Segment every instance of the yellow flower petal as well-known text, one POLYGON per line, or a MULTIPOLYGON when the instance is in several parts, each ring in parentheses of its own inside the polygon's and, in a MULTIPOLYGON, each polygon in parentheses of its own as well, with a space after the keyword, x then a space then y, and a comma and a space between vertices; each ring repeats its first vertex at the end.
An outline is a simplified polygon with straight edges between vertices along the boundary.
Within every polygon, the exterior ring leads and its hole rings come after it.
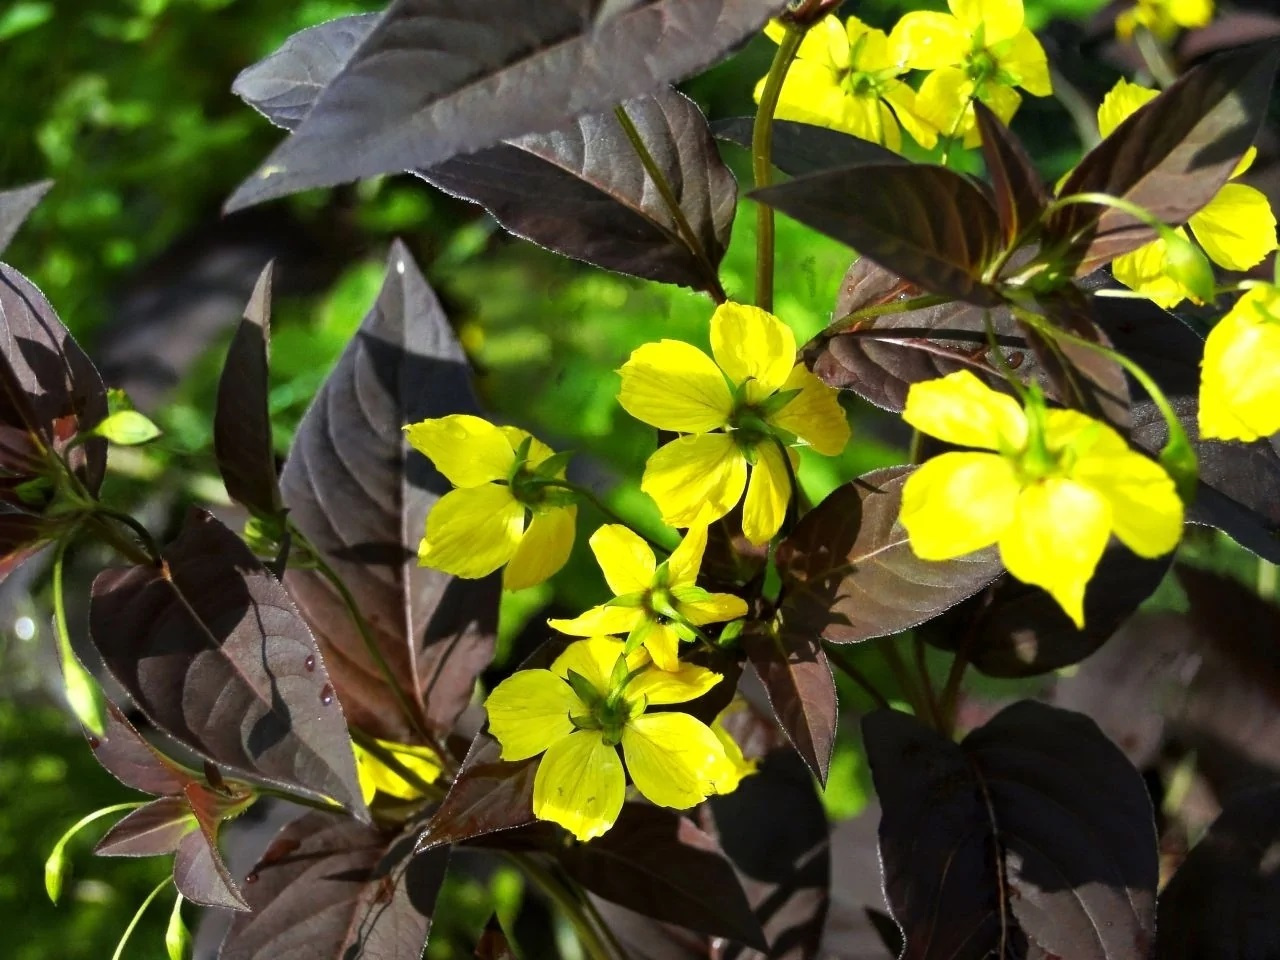
POLYGON ((1026 416, 1021 406, 1015 399, 988 386, 969 371, 962 370, 942 378, 912 384, 909 389, 902 417, 910 425, 918 430, 955 445, 994 450, 1021 450, 1026 442, 1026 416))
POLYGON ((708 531, 706 526, 696 526, 690 528, 670 556, 668 560, 668 586, 673 589, 694 584, 698 576, 707 544, 708 531))
POLYGON ((734 772, 719 741, 705 724, 684 713, 644 714, 629 722, 623 730, 622 745, 628 771, 640 793, 657 805, 683 809, 693 806, 718 791, 719 786, 733 778, 734 772))
POLYGON ((1226 183, 1206 206, 1190 218, 1189 225, 1196 239, 1214 262, 1228 270, 1244 271, 1260 263, 1276 246, 1276 219, 1266 195, 1254 188, 1243 184, 1226 183))
POLYGON ((745 601, 735 595, 720 593, 714 593, 703 599, 682 600, 680 588, 673 591, 676 609, 693 624, 699 626, 710 623, 729 621, 746 616, 748 609, 745 601))
POLYGON ((1205 26, 1211 21, 1213 14, 1213 0, 1167 0, 1162 5, 1166 6, 1170 17, 1177 25, 1186 28, 1196 28, 1205 26))
POLYGON ((732 396, 721 372, 712 360, 692 345, 680 341, 664 340, 637 348, 620 370, 622 384, 618 399, 623 408, 635 418, 659 429, 700 434, 724 426, 733 408, 732 396))
POLYGON ((1280 315, 1280 291, 1269 285, 1249 290, 1213 329, 1207 338, 1202 366, 1202 379, 1199 398, 1199 430, 1205 439, 1251 441, 1270 436, 1280 429, 1280 320, 1270 319, 1280 315))
POLYGON ((1013 506, 1021 486, 1011 462, 996 454, 950 452, 930 459, 911 474, 904 485, 900 518, 914 553, 925 560, 945 560, 965 555, 996 543, 1014 519, 1013 506))
POLYGON ((796 346, 793 332, 776 317, 754 306, 728 302, 717 307, 711 321, 711 343, 714 360, 736 386, 754 380, 747 388, 746 397, 748 402, 753 403, 776 392, 783 385, 795 362, 796 346))
POLYGON ((560 824, 580 841, 586 841, 602 835, 613 825, 622 807, 626 788, 622 765, 615 747, 605 745, 600 731, 576 731, 552 746, 540 762, 535 777, 533 795, 533 810, 536 817, 560 824))
POLYGON ((857 47, 857 61, 849 63, 852 69, 860 72, 871 73, 894 70, 900 73, 897 62, 893 58, 888 36, 884 31, 870 27, 855 17, 848 17, 845 28, 847 46, 851 51, 857 47))
POLYGON ((1257 155, 1257 146, 1251 146, 1245 151, 1237 165, 1231 174, 1230 179, 1234 179, 1240 176, 1250 168, 1255 160, 1257 155))
POLYGON ((676 671, 679 667, 679 650, 680 638, 672 626, 664 622, 650 621, 648 628, 644 634, 643 647, 651 658, 655 667, 660 671, 676 671))
POLYGON ((550 508, 535 512, 515 552, 504 571, 503 584, 506 590, 520 590, 543 583, 562 568, 569 558, 574 540, 577 510, 576 506, 550 508))
POLYGON ((971 35, 976 33, 979 27, 983 27, 985 44, 989 48, 1016 35, 1023 29, 1024 13, 1022 0, 947 0, 950 10, 971 35))
POLYGON ((1018 85, 1032 95, 1041 97, 1052 95, 1052 85, 1045 51, 1030 29, 1023 28, 1001 47, 998 58, 999 67, 1017 80, 1018 85))
POLYGON ((909 85, 897 80, 887 81, 883 89, 883 100, 891 105, 897 120, 912 138, 925 149, 932 149, 936 144, 938 131, 919 115, 916 108, 916 93, 909 85))
POLYGON ((652 550, 642 537, 620 524, 608 524, 599 528, 591 537, 589 543, 609 587, 616 597, 646 590, 652 586, 657 562, 652 550))
POLYGON ((593 607, 576 618, 568 619, 548 619, 548 625, 561 633, 571 636, 589 637, 629 633, 635 626, 646 618, 645 611, 639 607, 611 606, 606 604, 593 607))
POLYGON ((976 135, 976 121, 971 102, 975 89, 974 83, 961 68, 945 66, 933 70, 923 80, 916 97, 916 111, 924 122, 937 129, 940 137, 968 137, 971 133, 976 135))
POLYGON ((842 453, 851 435, 847 417, 838 400, 838 392, 822 382, 801 364, 796 364, 782 386, 783 391, 800 390, 779 412, 768 418, 770 424, 790 432, 825 456, 836 456, 842 453))
POLYGON ((404 431, 411 446, 430 459, 441 473, 456 487, 467 488, 506 478, 514 463, 514 449, 500 428, 476 416, 458 414, 428 420, 405 426, 404 431))
POLYGON ((1105 96, 1098 110, 1097 115, 1100 136, 1107 137, 1126 119, 1147 103, 1156 98, 1160 92, 1134 83, 1121 78, 1105 96))
MULTIPOLYGON (((797 60, 817 64, 833 70, 842 69, 848 65, 849 45, 844 30, 835 16, 829 15, 806 32, 797 51, 797 60)), ((781 43, 787 29, 779 20, 771 20, 765 27, 765 34, 776 43, 781 43)))
POLYGON ((733 772, 731 776, 718 783, 718 792, 723 794, 735 791, 742 779, 756 772, 758 765, 757 760, 745 758, 740 747, 722 724, 721 719, 725 714, 727 709, 711 724, 711 729, 721 743, 733 772))
POLYGON ((716 686, 722 679, 721 675, 699 665, 684 663, 674 670, 666 671, 651 668, 642 672, 631 681, 626 690, 626 698, 633 701, 644 698, 649 705, 667 705, 691 701, 703 695, 716 686))
POLYGON ((889 35, 890 55, 895 62, 916 69, 930 70, 962 63, 971 46, 970 33, 957 18, 941 13, 929 11, 914 11, 901 16, 889 35))
POLYGON ((1192 295, 1180 282, 1165 272, 1168 253, 1166 241, 1157 239, 1132 252, 1116 258, 1111 264, 1114 277, 1126 286, 1142 294, 1164 309, 1169 309, 1192 295))
POLYGON ((513 761, 535 756, 574 732, 569 716, 586 713, 586 709, 567 682, 548 669, 520 670, 500 683, 489 695, 484 704, 489 718, 489 731, 502 745, 502 759, 513 761))
POLYGON ((763 443, 757 449, 757 460, 751 471, 743 509, 743 531, 748 541, 757 546, 768 542, 779 530, 785 518, 787 504, 792 494, 789 472, 780 452, 773 443, 763 443))
POLYGON ((708 524, 728 513, 739 501, 746 485, 747 463, 732 438, 723 433, 679 438, 661 447, 648 459, 642 479, 641 490, 654 499, 662 513, 664 523, 679 528, 708 524))
MULTIPOLYGON (((978 93, 978 97, 997 117, 1006 127, 1010 124, 1021 102, 1021 96, 1012 88, 996 82, 987 82, 978 93)), ((970 102, 965 109, 964 120, 961 127, 964 131, 964 143, 966 147, 975 147, 980 145, 980 134, 976 125, 976 115, 970 102)))
MULTIPOLYGON (((847 96, 840 82, 840 76, 827 67, 805 61, 795 61, 788 73, 781 90, 775 116, 780 119, 838 128, 847 96)), ((759 100, 764 84, 763 77, 755 90, 755 99, 759 100)))
POLYGON ((1028 486, 1017 499, 1014 519, 1000 539, 1001 559, 1011 574, 1024 582, 1042 587, 1049 592, 1078 627, 1084 626, 1083 601, 1086 586, 1098 564, 1110 535, 1112 516, 1107 500, 1094 489, 1068 479, 1050 478, 1028 486))
POLYGON ((1089 485, 1107 500, 1111 508, 1112 528, 1117 537, 1137 555, 1150 558, 1161 556, 1173 550, 1180 540, 1183 526, 1183 504, 1169 475, 1159 464, 1131 450, 1119 435, 1108 429, 1113 439, 1097 444, 1088 454, 1081 457, 1070 471, 1071 478, 1089 485))
MULTIPOLYGON (((515 426, 504 426, 499 428, 507 439, 513 450, 518 450, 523 444, 525 440, 529 440, 528 457, 528 463, 535 467, 555 453, 551 448, 526 431, 515 426)), ((563 469, 557 474, 562 477, 564 473, 563 469)))
MULTIPOLYGON (((612 637, 597 636, 573 642, 561 653, 551 665, 550 672, 559 677, 567 677, 570 669, 582 676, 602 695, 610 693, 610 679, 619 656, 623 655, 625 645, 622 641, 612 637)), ((634 669, 648 660, 644 650, 634 652, 626 658, 630 669, 634 669)))
POLYGON ((419 563, 464 578, 481 578, 502 566, 515 554, 524 531, 524 507, 514 499, 508 487, 491 483, 476 487, 455 489, 437 501, 427 518, 425 536, 419 547, 419 563))
MULTIPOLYGON (((368 752, 358 744, 353 744, 362 796, 367 806, 378 792, 404 800, 416 799, 422 792, 372 753, 368 752)), ((442 769, 438 755, 428 747, 400 743, 378 739, 376 743, 389 752, 398 762, 424 782, 433 783, 439 778, 442 769)))

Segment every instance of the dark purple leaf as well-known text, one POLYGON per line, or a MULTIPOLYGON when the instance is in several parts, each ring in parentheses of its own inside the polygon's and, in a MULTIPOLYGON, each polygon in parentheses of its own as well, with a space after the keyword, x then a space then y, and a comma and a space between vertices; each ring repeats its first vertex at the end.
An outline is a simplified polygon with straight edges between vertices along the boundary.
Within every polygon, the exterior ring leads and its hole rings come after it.
POLYGON ((816 230, 850 246, 877 263, 931 293, 946 295, 982 306, 997 306, 1001 301, 996 292, 982 281, 983 272, 1003 245, 996 211, 982 190, 960 174, 942 167, 892 163, 863 165, 812 174, 751 192, 752 198, 769 205, 816 230))
POLYGON ((693 236, 688 236, 649 176, 614 112, 588 115, 552 133, 529 135, 416 172, 430 183, 450 193, 483 205, 508 231, 570 257, 630 275, 707 290, 719 290, 717 267, 727 247, 736 205, 736 181, 720 159, 704 117, 692 100, 669 88, 621 104, 668 184, 693 236))
POLYGON ((984 103, 975 99, 974 107, 981 138, 982 153, 993 188, 996 209, 1006 245, 1013 245, 1038 219, 1050 195, 1021 143, 984 103))
POLYGON ((790 637, 817 637, 840 644, 893 634, 928 621, 991 582, 1002 571, 994 547, 943 563, 917 559, 899 520, 902 488, 913 467, 893 467, 872 472, 837 490, 804 517, 778 550, 779 571, 782 577, 781 634, 790 637))
POLYGON ((129 722, 122 712, 113 703, 107 702, 104 735, 85 734, 96 759, 110 773, 128 787, 157 796, 180 794, 193 778, 154 748, 129 722))
POLYGON ((311 812, 288 824, 275 838, 247 880, 243 890, 253 912, 236 916, 219 953, 220 960, 354 960, 360 958, 407 959, 421 957, 429 933, 436 900, 448 863, 448 850, 414 854, 413 826, 402 833, 386 832, 320 812, 311 812))
POLYGON ((880 847, 886 895, 907 943, 901 960, 1003 956, 1069 957, 1073 960, 1147 960, 1152 945, 1158 864, 1152 808, 1142 778, 1087 717, 1025 700, 1007 708, 957 745, 906 714, 882 710, 863 718, 864 738, 881 807, 880 847))
POLYGON ((271 295, 273 264, 269 262, 260 275, 241 321, 232 340, 219 382, 214 419, 214 446, 220 472, 230 496, 259 516, 276 516, 281 508, 269 411, 269 354, 271 295))
POLYGON ((378 15, 370 13, 341 17, 301 31, 291 36, 270 56, 242 71, 233 83, 232 92, 276 125, 292 131, 300 124, 330 81, 336 76, 378 21, 378 15))
POLYGON ((535 822, 532 807, 533 782, 540 757, 510 763, 500 759, 501 748, 497 740, 482 731, 476 737, 450 790, 419 838, 419 849, 426 850, 524 826, 535 822))
POLYGON ((186 834, 179 842, 173 865, 174 884, 183 897, 197 904, 247 912, 250 908, 232 877, 218 849, 218 836, 222 820, 222 799, 200 784, 190 783, 184 789, 184 800, 194 816, 198 828, 186 834))
POLYGON ((102 856, 148 857, 175 853, 184 835, 199 828, 184 795, 160 797, 129 813, 114 824, 93 849, 96 854, 102 856))
POLYGON ((517 960, 517 956, 512 948, 495 915, 489 920, 481 937, 476 946, 475 955, 476 960, 517 960))
POLYGON ((109 670, 156 726, 213 762, 289 790, 300 790, 335 799, 360 816, 367 816, 360 794, 346 723, 315 641, 284 590, 237 536, 205 512, 192 509, 180 538, 164 551, 165 567, 140 566, 105 571, 94 581, 90 615, 91 635, 109 670))
POLYGON ((1176 50, 1180 62, 1184 64, 1217 52, 1237 48, 1280 37, 1280 15, 1253 10, 1227 9, 1206 26, 1184 32, 1179 39, 1176 50))
MULTIPOLYGON (((1179 226, 1211 200, 1232 173, 1242 155, 1253 144, 1269 102, 1280 46, 1274 43, 1228 52, 1191 69, 1158 97, 1132 115, 1083 158, 1058 192, 1061 197, 1099 191, 1137 205, 1167 223, 1179 226)), ((1155 230, 1116 208, 1086 204, 1065 206, 1047 222, 1045 246, 1064 243, 1079 262, 1077 273, 1083 275, 1155 238, 1155 230)))
MULTIPOLYGON (((774 166, 789 175, 796 176, 860 164, 908 164, 906 159, 876 143, 832 129, 788 120, 775 120, 773 124, 772 159, 774 166)), ((754 117, 736 117, 713 122, 710 127, 716 137, 749 150, 752 144, 754 117)))
POLYGON ((793 745, 821 783, 825 784, 836 734, 837 716, 836 688, 827 658, 816 635, 788 629, 776 634, 765 629, 749 631, 743 639, 748 656, 762 683, 780 725, 793 745))
POLYGON ((493 0, 482 5, 463 0, 394 0, 297 128, 228 202, 229 211, 304 189, 432 165, 522 135, 556 130, 574 119, 685 78, 713 62, 750 35, 783 6, 778 0, 644 0, 597 23, 602 0, 548 0, 533 6, 521 0, 493 0))
POLYGON ((53 185, 53 180, 45 180, 6 190, 0 190, 0 255, 4 252, 26 219, 53 185))
POLYGON ((707 937, 672 924, 665 924, 596 896, 591 896, 594 905, 624 950, 628 960, 719 960, 712 948, 711 942, 707 937))
POLYGON ((77 472, 91 493, 95 493, 102 482, 106 460, 106 441, 96 437, 67 450, 68 442, 107 416, 106 390, 96 369, 70 335, 45 297, 28 279, 9 266, 0 263, 0 399, 0 466, 13 473, 23 473, 26 458, 37 454, 37 445, 66 453, 70 466, 77 472))
POLYGON ((1172 564, 1173 554, 1153 559, 1140 558, 1114 539, 1103 555, 1098 568, 1086 590, 1084 605, 1085 627, 1080 631, 1046 591, 1003 574, 985 591, 922 628, 928 642, 953 652, 964 649, 967 658, 979 671, 995 677, 1016 678, 1044 674, 1080 662, 1097 651, 1158 587, 1172 564))
MULTIPOLYGON (((1042 363, 1045 346, 1036 340, 1029 344, 1025 327, 1015 321, 1009 308, 983 309, 957 300, 941 304, 857 321, 852 327, 838 319, 835 327, 842 332, 819 334, 803 351, 816 376, 837 389, 850 389, 880 407, 900 413, 911 384, 967 369, 983 378, 992 387, 1008 391, 998 361, 991 353, 985 324, 988 314, 1005 363, 1026 382, 1036 382, 1049 397, 1105 417, 1122 428, 1128 425, 1129 392, 1122 367, 1087 349, 1068 345, 1061 350, 1071 363, 1076 388, 1065 382, 1062 366, 1055 356, 1042 363)), ((836 317, 841 319, 860 310, 920 296, 924 292, 864 257, 854 262, 843 281, 836 305, 836 317)), ((1079 296, 1063 296, 1043 306, 1052 315, 1066 314, 1078 336, 1108 342, 1093 324, 1079 316, 1079 296)))
POLYGON ((785 748, 767 756, 756 773, 744 779, 734 793, 713 797, 709 803, 716 838, 735 867, 770 948, 765 954, 743 947, 725 949, 718 960, 814 960, 818 955, 828 911, 831 876, 831 851, 827 818, 808 769, 795 752, 785 748))
POLYGON ((559 859, 570 876, 596 895, 663 922, 672 923, 710 936, 725 937, 763 950, 766 945, 761 929, 733 870, 714 840, 676 811, 633 802, 625 804, 615 826, 605 834, 589 843, 569 845, 559 852, 559 859))
POLYGON ((1159 918, 1156 954, 1162 960, 1255 960, 1280 956, 1280 926, 1275 922, 1280 913, 1280 872, 1276 868, 1276 852, 1280 847, 1280 786, 1271 786, 1231 798, 1205 836, 1194 847, 1159 897, 1159 918))
MULTIPOLYGON (((466 359, 434 294, 404 246, 397 241, 390 252, 387 276, 377 301, 304 416, 281 476, 281 491, 291 519, 346 584, 406 698, 438 734, 446 734, 471 697, 476 676, 491 662, 499 589, 498 579, 462 580, 417 565, 417 550, 428 512, 450 486, 426 458, 408 448, 402 429, 405 424, 455 413, 478 413, 466 359)), ((285 582, 324 650, 337 692, 353 724, 382 738, 405 742, 418 740, 365 646, 337 590, 315 570, 289 570, 285 582)))

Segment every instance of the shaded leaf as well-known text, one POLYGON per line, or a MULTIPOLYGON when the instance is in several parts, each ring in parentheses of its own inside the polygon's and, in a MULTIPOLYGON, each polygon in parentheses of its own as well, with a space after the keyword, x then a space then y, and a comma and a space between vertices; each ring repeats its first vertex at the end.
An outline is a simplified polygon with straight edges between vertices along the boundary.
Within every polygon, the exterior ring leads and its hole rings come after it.
MULTIPOLYGON (((417 549, 429 510, 450 487, 428 459, 409 449, 401 427, 423 419, 457 413, 478 413, 465 356, 434 294, 404 246, 397 241, 390 252, 387 275, 376 302, 303 417, 279 482, 292 521, 346 584, 407 700, 437 733, 446 734, 471 697, 475 679, 491 660, 500 586, 497 577, 465 581, 417 565, 417 549)), ((323 649, 339 697, 353 724, 384 739, 410 743, 418 740, 365 647, 342 597, 318 571, 291 569, 284 580, 323 649)))
POLYGON ((552 0, 532 6, 520 0, 493 0, 482 5, 463 0, 393 0, 296 130, 234 194, 226 206, 232 210, 300 190, 436 164, 512 137, 555 130, 578 117, 682 79, 712 63, 758 28, 783 5, 777 0, 644 0, 597 23, 603 0, 552 0))
POLYGON ((825 813, 808 769, 795 752, 784 748, 767 755, 756 773, 744 779, 734 793, 711 798, 709 806, 716 836, 724 852, 733 863, 770 947, 765 954, 746 948, 731 948, 722 952, 720 960, 813 960, 819 953, 830 900, 831 855, 829 831, 825 813))
POLYGON ((476 737, 448 793, 419 838, 419 849, 426 850, 524 826, 535 821, 532 808, 533 781, 540 757, 514 762, 500 760, 501 748, 497 740, 482 731, 476 737))
POLYGON ((1108 546, 1086 590, 1084 604, 1085 627, 1081 631, 1046 591, 1003 574, 987 590, 927 625, 921 634, 932 644, 953 652, 963 648, 970 663, 982 672, 995 677, 1016 678, 1043 674, 1080 662, 1099 649, 1159 586, 1172 564, 1173 554, 1153 559, 1140 558, 1114 539, 1108 546))
POLYGON ((884 267, 932 293, 947 295, 982 306, 995 306, 1001 302, 996 292, 981 281, 981 274, 1002 246, 997 213, 983 191, 962 175, 941 167, 893 163, 864 165, 811 174, 751 192, 750 196, 849 246, 884 267))
POLYGON ((106 770, 128 787, 157 796, 180 794, 193 777, 153 747, 132 725, 116 705, 107 701, 104 732, 101 736, 86 734, 95 758, 106 770))
POLYGON ((1275 853, 1280 847, 1280 784, 1237 796, 1228 801, 1219 817, 1187 857, 1160 895, 1157 954, 1163 960, 1217 960, 1224 957, 1268 958, 1280 955, 1280 928, 1274 920, 1280 913, 1280 871, 1276 870, 1275 853))
POLYGON ((677 811, 632 802, 625 804, 614 827, 589 843, 571 845, 559 852, 559 859, 570 876, 597 895, 655 919, 763 949, 766 945, 759 925, 734 872, 715 841, 677 811))
MULTIPOLYGON (((1082 159, 1058 192, 1063 197, 1079 193, 1102 192, 1140 206, 1160 220, 1175 226, 1183 224, 1218 192, 1256 136, 1267 109, 1280 51, 1280 44, 1266 44, 1222 54, 1187 72, 1154 100, 1134 113, 1082 159)), ((1064 207, 1047 221, 1045 244, 1066 243, 1079 262, 1077 272, 1080 276, 1156 238, 1154 230, 1115 208, 1081 204, 1064 207)))
POLYGON ((7 248, 26 219, 53 185, 53 180, 44 180, 22 186, 0 191, 0 255, 7 248))
POLYGON ((727 247, 736 205, 736 181, 721 160, 699 107, 681 93, 667 89, 622 104, 676 200, 694 236, 688 238, 643 165, 614 112, 588 115, 552 133, 530 135, 416 172, 427 181, 448 192, 483 205, 509 231, 562 254, 625 274, 707 290, 718 289, 717 267, 727 247))
POLYGON ((143 857, 171 854, 177 850, 181 840, 189 832, 198 828, 195 818, 183 795, 160 797, 130 812, 111 827, 94 848, 95 854, 102 856, 120 856, 143 857))
POLYGON ((281 506, 269 412, 269 353, 271 298, 273 264, 269 262, 260 274, 245 313, 232 339, 219 381, 213 427, 215 452, 220 472, 229 495, 258 515, 273 516, 279 513, 281 506))
POLYGON ((63 452, 90 492, 96 494, 106 467, 106 442, 98 437, 68 449, 68 443, 80 433, 93 427, 107 415, 106 390, 96 369, 71 336, 43 294, 26 277, 7 265, 0 265, 0 417, 0 466, 16 474, 29 471, 39 446, 63 452))
POLYGON ((219 953, 220 960, 288 960, 292 958, 351 960, 358 958, 407 958, 420 956, 427 940, 437 897, 448 863, 448 850, 414 855, 413 826, 403 833, 385 832, 322 812, 310 812, 285 826, 266 850, 243 889, 253 912, 236 916, 219 953))
MULTIPOLYGON (((900 413, 911 384, 968 369, 997 389, 1008 391, 999 361, 990 350, 985 324, 988 314, 1004 363, 1026 382, 1036 382, 1049 397, 1099 415, 1124 429, 1129 423, 1129 390, 1123 368, 1089 350, 1069 345, 1059 349, 1072 366, 1068 377, 1059 358, 1017 322, 1008 308, 983 309, 957 300, 857 321, 852 328, 838 319, 833 331, 820 334, 803 350, 807 362, 821 380, 839 389, 850 389, 880 407, 900 413)), ((854 262, 842 282, 836 305, 836 318, 844 318, 858 311, 922 296, 923 291, 864 257, 854 262)), ((1077 335, 1106 344, 1107 337, 1081 313, 1080 295, 1071 290, 1071 298, 1064 295, 1041 306, 1054 318, 1061 316, 1077 335)))
POLYGON ((379 14, 368 13, 341 17, 300 31, 287 38, 280 48, 263 60, 241 71, 232 85, 232 92, 273 123, 288 130, 294 130, 310 111, 316 100, 377 23, 379 14))
POLYGON ((1011 245, 1036 221, 1049 198, 1048 192, 1022 144, 988 107, 979 100, 974 100, 974 108, 981 139, 982 153, 993 188, 996 209, 1006 245, 1011 245))
POLYGON ((957 745, 905 714, 882 710, 863 718, 864 737, 882 811, 880 845, 886 895, 907 943, 902 959, 939 957, 1056 956, 1082 960, 1137 960, 1148 957, 1154 932, 1154 903, 1158 869, 1152 808, 1141 777, 1087 717, 1025 700, 1007 708, 957 745))
POLYGON ((594 905, 624 950, 629 960, 715 960, 715 955, 708 937, 675 925, 660 922, 596 896, 590 895, 594 905))
POLYGON ((180 537, 164 551, 165 567, 140 566, 105 571, 94 581, 90 615, 91 636, 111 673, 156 726, 213 762, 289 790, 299 790, 336 799, 360 816, 367 816, 360 794, 346 723, 314 640, 286 593, 237 536, 206 513, 192 509, 180 537))
POLYGON ((836 688, 829 663, 818 638, 798 631, 786 630, 779 634, 762 629, 749 632, 742 638, 748 657, 761 680, 778 721, 793 745, 821 783, 825 784, 836 734, 837 716, 836 688))
POLYGON ((871 472, 832 493, 803 519, 778 549, 779 572, 783 578, 780 631, 786 638, 816 637, 838 643, 849 643, 897 633, 931 619, 990 583, 1002 571, 994 547, 943 563, 917 559, 898 518, 903 484, 914 467, 894 467, 871 472))
MULTIPOLYGON (((772 156, 773 165, 788 175, 796 176, 860 164, 906 164, 910 162, 879 144, 832 129, 795 121, 774 119, 773 123, 772 156)), ((729 118, 711 123, 711 130, 716 137, 750 150, 753 136, 754 116, 729 118)))

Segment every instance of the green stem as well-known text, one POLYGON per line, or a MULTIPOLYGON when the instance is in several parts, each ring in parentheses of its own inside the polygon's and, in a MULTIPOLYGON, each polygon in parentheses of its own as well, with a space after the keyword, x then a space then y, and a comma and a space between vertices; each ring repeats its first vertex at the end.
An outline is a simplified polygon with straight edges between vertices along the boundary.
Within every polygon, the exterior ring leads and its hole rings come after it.
POLYGON ((1163 89, 1173 84, 1177 78, 1176 73, 1166 53, 1155 36, 1145 27, 1138 27, 1134 34, 1135 45, 1154 81, 1163 89))
POLYGON ((868 694, 877 707, 883 709, 889 709, 890 705, 887 699, 861 670, 842 651, 838 651, 833 645, 824 645, 824 650, 829 660, 859 686, 864 692, 868 694))
POLYGON ((146 898, 136 912, 121 937, 113 954, 112 960, 120 960, 127 944, 145 912, 151 904, 172 881, 172 877, 167 877, 159 883, 146 898))
POLYGON ((725 303, 728 298, 719 279, 718 272, 699 237, 692 227, 668 179, 656 162, 636 127, 623 106, 619 104, 615 109, 615 115, 643 166, 650 180, 654 185, 673 220, 682 239, 694 255, 706 277, 706 290, 717 304, 725 303))
MULTIPOLYGON (((566 480, 557 479, 543 481, 544 486, 570 491, 592 506, 612 523, 633 529, 630 523, 605 503, 590 489, 566 480)), ((652 548, 665 554, 670 554, 670 548, 654 540, 640 531, 635 530, 652 548)))
POLYGON ((919 718, 928 722, 930 713, 907 669, 894 643, 895 638, 890 637, 883 640, 878 647, 897 683, 901 694, 912 708, 913 713, 919 718))
POLYGON ((945 730, 945 726, 942 713, 929 675, 925 653, 925 642, 918 633, 912 639, 916 670, 920 680, 925 703, 935 729, 941 732, 945 730))
MULTIPOLYGON (((772 145, 773 121, 786 75, 797 54, 807 28, 788 22, 786 28, 766 77, 753 127, 751 150, 754 182, 757 189, 767 186, 772 182, 772 145)), ((756 306, 772 313, 773 306, 775 245, 774 212, 770 206, 757 202, 756 306)))
POLYGON ((591 960, 627 960, 626 952, 612 953, 591 922, 582 905, 581 899, 572 893, 546 868, 536 861, 534 857, 528 854, 509 852, 505 855, 522 870, 529 878, 563 913, 573 926, 581 944, 591 960))
POLYGON ((599 932, 611 952, 622 960, 627 960, 629 955, 586 892, 578 888, 580 901, 584 911, 594 926, 599 932))
POLYGON ((822 332, 821 336, 828 336, 846 331, 859 325, 862 321, 883 316, 903 313, 951 302, 954 298, 947 296, 929 294, 907 299, 896 299, 887 303, 877 304, 856 310, 836 320, 822 332))
POLYGON ((85 526, 91 530, 99 540, 109 546, 128 561, 140 566, 155 566, 159 563, 158 552, 153 555, 142 549, 133 541, 124 535, 108 521, 107 517, 96 510, 87 517, 85 526))

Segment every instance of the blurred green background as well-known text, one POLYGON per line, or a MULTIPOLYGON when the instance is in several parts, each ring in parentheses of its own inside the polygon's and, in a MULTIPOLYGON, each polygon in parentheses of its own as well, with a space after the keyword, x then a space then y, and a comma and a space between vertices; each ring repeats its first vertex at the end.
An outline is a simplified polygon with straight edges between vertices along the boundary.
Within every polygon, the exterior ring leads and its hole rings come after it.
MULTIPOLYGON (((439 292, 479 370, 479 388, 494 414, 518 422, 557 447, 578 450, 617 508, 651 529, 657 516, 635 484, 654 435, 616 407, 614 370, 639 343, 665 336, 706 345, 710 302, 681 290, 643 284, 582 266, 502 235, 482 213, 405 176, 313 193, 223 220, 220 204, 281 136, 229 93, 233 77, 299 28, 381 3, 329 0, 282 4, 229 0, 17 0, 0 9, 0 189, 50 177, 56 183, 5 257, 35 280, 113 383, 124 382, 166 435, 142 451, 120 451, 107 492, 164 534, 185 501, 221 501, 211 449, 212 396, 225 344, 258 268, 278 256, 271 397, 281 455, 311 396, 376 294, 389 240, 404 237, 439 292)), ((94 763, 60 706, 39 568, 5 587, 0 634, 0 925, 11 931, 1 952, 9 960, 87 960, 108 957, 135 907, 165 874, 167 863, 94 860, 88 851, 106 820, 70 845, 75 868, 60 907, 50 906, 42 888, 42 862, 58 836, 83 813, 131 797, 94 763)), ((779 222, 777 311, 804 339, 827 323, 850 252, 783 219, 779 222)), ((429 956, 468 956, 494 898, 514 912, 520 896, 518 879, 502 874, 451 883, 429 956)), ((856 442, 841 461, 805 460, 801 479, 814 499, 867 469, 902 461, 889 420, 855 408, 856 442)), ((766 69, 773 46, 759 38, 732 60, 685 86, 713 118, 748 114, 753 83, 766 69)), ((603 582, 585 549, 552 585, 507 598, 503 620, 504 653, 522 624, 549 603, 579 609, 603 597, 603 582)), ((1029 100, 1015 123, 1049 178, 1062 173, 1080 153, 1068 112, 1056 102, 1029 100)), ((833 817, 858 814, 866 791, 865 765, 852 739, 838 749, 827 799, 833 817)), ((740 212, 723 276, 729 294, 749 297, 754 239, 749 204, 740 212)), ((148 913, 125 957, 159 957, 168 898, 148 913)), ((1038 28, 1055 16, 1084 17, 1099 0, 1030 0, 1029 17, 1038 28)), ((846 9, 884 27, 904 8, 940 7, 944 4, 867 0, 846 9)), ((79 558, 80 592, 94 571, 92 556, 79 558)), ((863 702, 852 688, 841 694, 849 718, 863 702)), ((727 157, 744 180, 744 155, 730 147, 727 157)))

